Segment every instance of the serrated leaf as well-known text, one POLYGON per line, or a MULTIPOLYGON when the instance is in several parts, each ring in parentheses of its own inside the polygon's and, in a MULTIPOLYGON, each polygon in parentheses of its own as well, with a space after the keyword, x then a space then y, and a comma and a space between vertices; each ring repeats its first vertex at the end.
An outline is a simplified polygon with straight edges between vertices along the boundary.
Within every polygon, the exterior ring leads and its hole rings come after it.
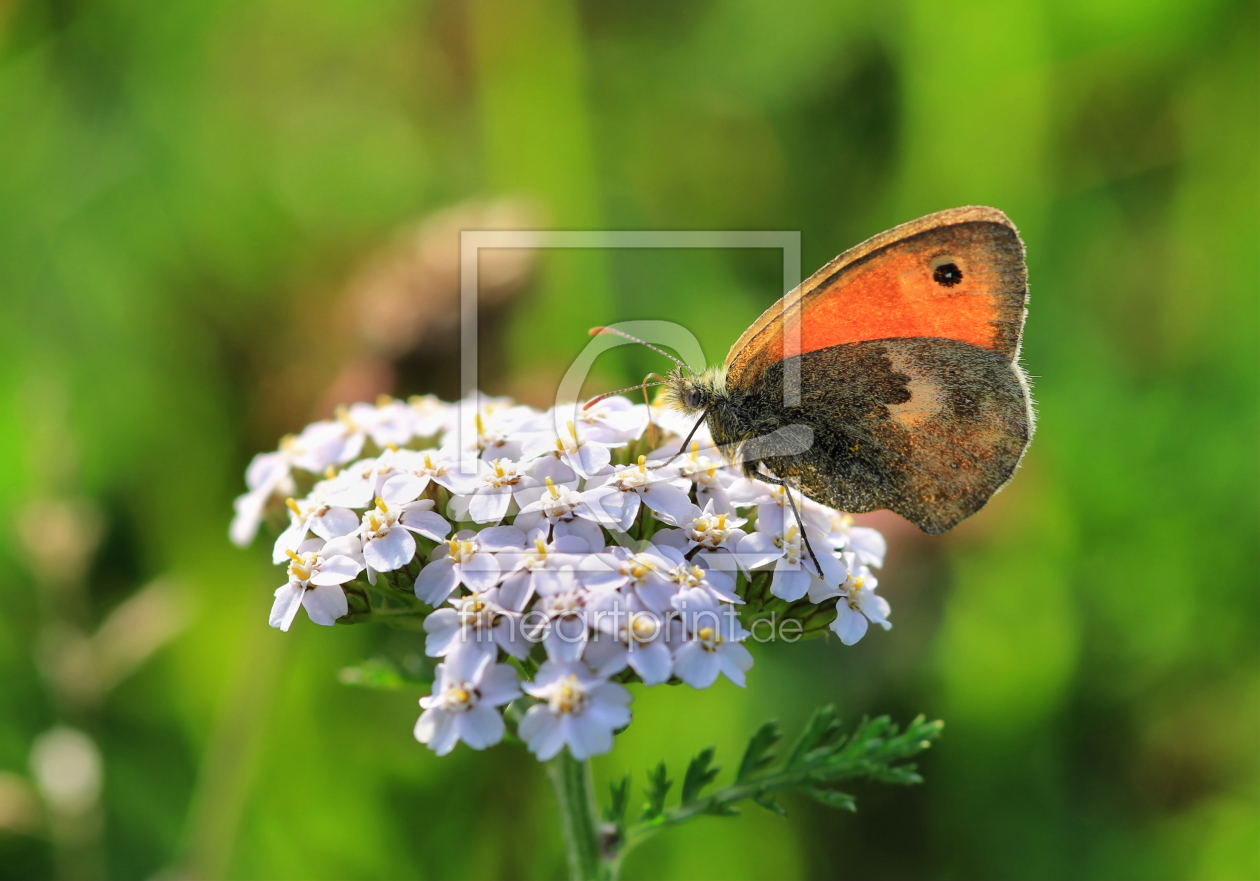
POLYGON ((787 817, 787 811, 782 805, 770 797, 768 793, 762 793, 752 798, 755 803, 769 811, 783 817, 787 817))
POLYGON ((776 721, 771 721, 766 723, 757 730, 750 740, 739 767, 736 777, 736 782, 744 782, 771 763, 775 756, 770 750, 781 738, 781 733, 776 721))
POLYGON ((921 783, 923 779, 916 773, 917 766, 912 763, 897 765, 888 765, 882 764, 872 768, 869 774, 871 779, 886 783, 901 785, 911 785, 921 783))
POLYGON ((703 750, 692 759, 687 769, 684 779, 681 796, 682 804, 686 805, 694 801, 704 787, 710 784, 716 777, 720 769, 716 766, 711 766, 715 751, 713 747, 708 747, 703 750))
POLYGON ((648 773, 648 787, 645 791, 648 801, 644 808, 642 819, 650 820, 662 815, 666 798, 673 781, 668 779, 666 766, 664 760, 648 773))
POLYGON ((826 749, 834 743, 839 730, 839 725, 833 705, 826 705, 816 710, 791 752, 785 766, 794 767, 808 762, 817 750, 826 749))
POLYGON ((610 782, 610 805, 603 815, 606 821, 614 824, 620 829, 624 826, 626 810, 629 798, 630 776, 628 774, 618 782, 610 782))
POLYGON ((823 804, 833 808, 856 812, 856 803, 854 798, 849 794, 836 790, 813 787, 807 787, 803 790, 813 798, 823 804))

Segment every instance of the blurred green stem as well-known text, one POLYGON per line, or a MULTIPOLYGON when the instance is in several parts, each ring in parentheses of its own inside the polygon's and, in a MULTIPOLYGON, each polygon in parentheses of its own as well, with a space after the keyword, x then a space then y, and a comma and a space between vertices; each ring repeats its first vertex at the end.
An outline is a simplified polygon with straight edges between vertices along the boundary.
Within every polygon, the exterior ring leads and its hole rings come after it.
POLYGON ((614 878, 611 867, 602 861, 595 802, 592 793, 590 769, 586 761, 577 761, 567 749, 547 763, 547 772, 556 794, 565 844, 570 878, 574 881, 591 881, 614 878))

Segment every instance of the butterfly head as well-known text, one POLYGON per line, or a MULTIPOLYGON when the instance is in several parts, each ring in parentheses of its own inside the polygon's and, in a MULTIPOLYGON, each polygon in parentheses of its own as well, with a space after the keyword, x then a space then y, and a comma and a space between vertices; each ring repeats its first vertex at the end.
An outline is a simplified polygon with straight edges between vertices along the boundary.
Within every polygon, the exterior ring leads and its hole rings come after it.
POLYGON ((694 374, 680 366, 668 373, 664 391, 665 404, 681 411, 689 416, 697 416, 711 409, 726 397, 725 380, 726 370, 721 367, 711 367, 698 374, 694 374))

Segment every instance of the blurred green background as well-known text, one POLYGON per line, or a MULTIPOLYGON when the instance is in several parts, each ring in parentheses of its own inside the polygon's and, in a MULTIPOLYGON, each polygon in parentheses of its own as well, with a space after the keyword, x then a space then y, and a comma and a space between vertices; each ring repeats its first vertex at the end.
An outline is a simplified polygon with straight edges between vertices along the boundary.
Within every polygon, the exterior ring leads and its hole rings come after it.
MULTIPOLYGON (((1260 66, 1256 3, 1192 0, 601 3, 535 2, 0 0, 0 877, 339 878, 562 877, 564 859, 542 768, 511 746, 437 759, 410 737, 421 691, 367 691, 338 684, 337 670, 372 654, 404 662, 421 649, 419 635, 360 627, 267 629, 270 592, 282 580, 261 539, 247 552, 228 545, 226 527, 248 458, 344 399, 456 389, 451 252, 462 228, 801 230, 804 274, 871 234, 936 209, 990 203, 1013 217, 1026 241, 1033 294, 1023 357, 1035 378, 1041 425, 1020 475, 984 512, 945 538, 926 538, 882 516, 891 550, 881 581, 897 626, 847 649, 833 642, 759 648, 748 688, 638 690, 635 723, 595 768, 599 779, 669 758, 674 767, 711 742, 730 766, 753 728, 770 716, 797 727, 815 705, 834 699, 845 715, 927 713, 948 723, 916 789, 857 786, 857 816, 792 801, 788 820, 762 812, 702 821, 652 841, 628 860, 629 878, 1260 878, 1260 608, 1258 338, 1260 66), (52 757, 80 766, 78 790, 59 789, 52 757)), ((592 325, 633 318, 671 318, 695 330, 713 361, 780 290, 776 252, 624 252, 523 254, 499 264, 483 309, 483 386, 541 403, 592 325)), ((596 382, 634 382, 660 360, 622 350, 596 382)))

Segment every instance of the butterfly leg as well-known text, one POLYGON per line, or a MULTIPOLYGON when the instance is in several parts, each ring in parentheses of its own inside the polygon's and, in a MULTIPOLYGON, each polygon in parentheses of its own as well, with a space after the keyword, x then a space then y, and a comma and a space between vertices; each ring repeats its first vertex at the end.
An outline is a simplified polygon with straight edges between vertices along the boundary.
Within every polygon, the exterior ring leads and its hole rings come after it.
POLYGON ((809 541, 808 535, 800 513, 797 507, 788 481, 772 476, 758 470, 745 469, 746 475, 752 478, 769 484, 783 487, 787 496, 799 530, 806 548, 819 576, 822 577, 822 569, 809 541))
POLYGON ((671 463, 686 452, 691 441, 695 434, 706 419, 708 411, 707 410, 701 413, 702 414, 683 441, 679 451, 664 462, 651 466, 651 470, 654 470, 665 467, 671 463))

